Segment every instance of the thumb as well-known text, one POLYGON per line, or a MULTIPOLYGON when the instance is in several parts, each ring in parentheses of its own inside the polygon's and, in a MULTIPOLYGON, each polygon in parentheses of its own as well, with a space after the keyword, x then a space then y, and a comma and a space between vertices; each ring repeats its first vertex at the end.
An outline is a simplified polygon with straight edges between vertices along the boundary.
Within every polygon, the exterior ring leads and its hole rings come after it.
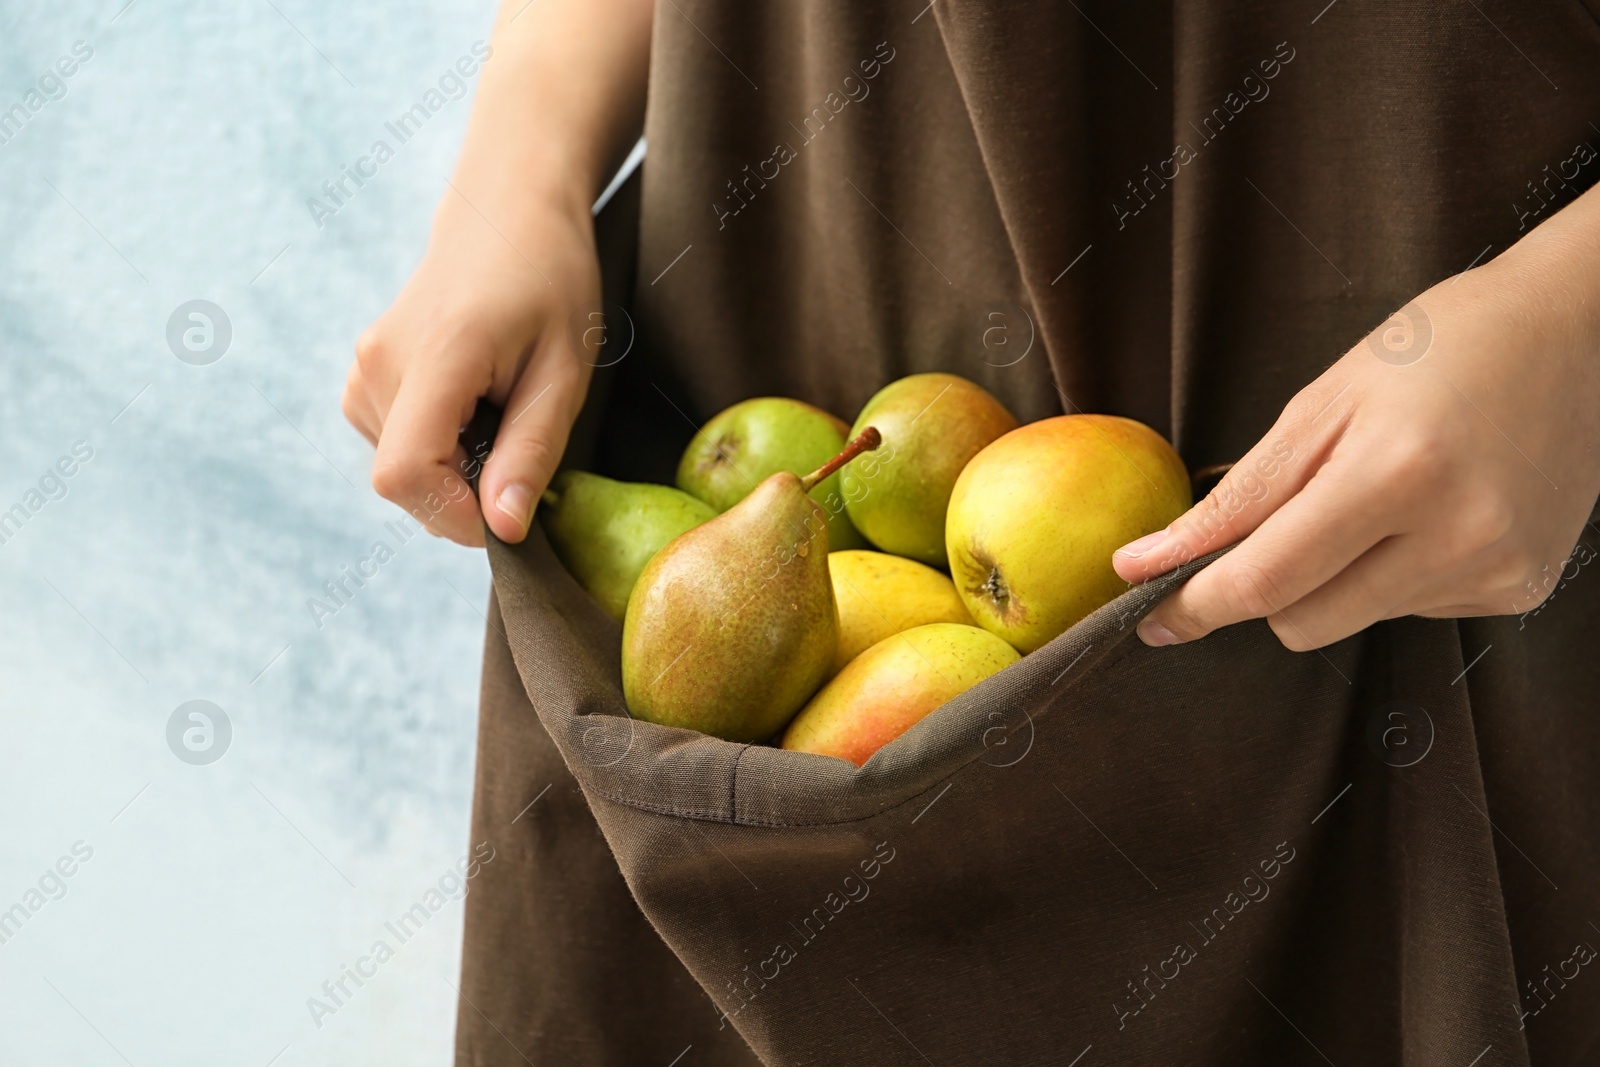
POLYGON ((478 488, 484 519, 496 536, 507 543, 518 543, 526 537, 538 498, 548 484, 564 452, 572 424, 582 406, 592 368, 576 359, 558 342, 546 342, 518 378, 507 401, 491 454, 485 464, 478 488))

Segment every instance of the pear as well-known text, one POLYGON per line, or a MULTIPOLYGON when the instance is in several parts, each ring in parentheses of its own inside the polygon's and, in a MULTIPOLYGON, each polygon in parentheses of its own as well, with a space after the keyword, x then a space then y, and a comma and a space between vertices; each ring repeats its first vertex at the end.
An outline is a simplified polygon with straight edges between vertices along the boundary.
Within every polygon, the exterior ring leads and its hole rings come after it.
POLYGON ((1112 552, 1139 537, 1164 528, 1189 509, 1191 482, 1181 458, 1158 432, 1135 420, 1108 415, 1086 414, 1059 416, 1030 423, 998 439, 973 458, 959 478, 950 501, 946 530, 951 571, 958 592, 978 623, 1025 653, 1039 648, 1130 587, 1113 569, 1112 552))
MULTIPOLYGON (((816 407, 791 398, 767 397, 744 400, 715 415, 690 442, 680 461, 676 479, 678 488, 708 503, 720 513, 733 506, 765 478, 783 470, 799 476, 822 465, 845 446, 848 427, 842 420, 816 407)), ((830 544, 834 550, 866 547, 866 542, 850 522, 836 472, 815 486, 810 494, 828 514, 830 544)))
POLYGON ((1014 648, 984 629, 961 624, 935 623, 912 628, 886 638, 857 657, 816 695, 791 722, 782 740, 782 748, 837 757, 862 766, 872 754, 943 704, 1020 658, 1014 648))
POLYGON ((829 562, 839 619, 839 641, 831 674, 836 673, 859 654, 892 634, 920 625, 942 622, 976 625, 949 577, 921 563, 901 557, 867 550, 832 551, 829 562))
POLYGON ((633 585, 651 558, 672 539, 716 516, 715 510, 698 499, 667 486, 621 482, 587 472, 565 471, 558 473, 542 496, 537 515, 558 558, 583 588, 593 596, 607 613, 621 622, 633 585))
POLYGON ((628 709, 635 717, 662 725, 692 729, 731 741, 760 742, 779 731, 826 677, 837 646, 838 622, 828 562, 828 527, 824 510, 807 494, 849 460, 880 443, 877 431, 869 427, 840 453, 804 478, 784 470, 769 476, 727 511, 674 539, 650 561, 633 589, 625 617, 622 641, 623 690, 628 709))
POLYGON ((951 491, 965 464, 986 445, 1017 426, 1017 420, 992 395, 974 383, 954 375, 928 372, 893 381, 870 399, 857 418, 857 427, 870 423, 880 430, 885 444, 881 451, 846 468, 840 481, 849 516, 862 535, 880 549, 937 567, 946 566, 945 517, 951 491))

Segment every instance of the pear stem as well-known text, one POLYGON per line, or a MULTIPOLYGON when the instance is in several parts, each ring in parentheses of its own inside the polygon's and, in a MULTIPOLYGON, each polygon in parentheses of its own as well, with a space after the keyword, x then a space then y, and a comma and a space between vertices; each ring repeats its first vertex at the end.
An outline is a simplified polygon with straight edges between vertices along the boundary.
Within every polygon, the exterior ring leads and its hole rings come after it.
POLYGON ((874 427, 868 426, 837 455, 822 466, 801 480, 803 490, 809 492, 818 484, 865 451, 870 451, 879 447, 882 440, 880 432, 874 427))
POLYGON ((552 508, 558 507, 560 503, 560 496, 554 490, 546 488, 541 494, 540 501, 545 505, 552 508))

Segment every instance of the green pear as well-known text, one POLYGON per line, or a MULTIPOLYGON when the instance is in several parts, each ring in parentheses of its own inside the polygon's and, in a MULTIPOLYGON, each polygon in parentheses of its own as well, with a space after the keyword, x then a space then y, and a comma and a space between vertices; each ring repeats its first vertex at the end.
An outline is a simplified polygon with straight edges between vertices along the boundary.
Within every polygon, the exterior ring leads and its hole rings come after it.
POLYGON ((1106 415, 1063 415, 1030 423, 998 439, 973 458, 962 473, 950 501, 947 529, 951 573, 956 589, 977 622, 1026 654, 1039 648, 1130 587, 1113 569, 1112 552, 1137 538, 1165 528, 1191 507, 1191 482, 1181 458, 1160 434, 1136 420, 1106 415))
POLYGON ((812 698, 789 725, 782 740, 782 748, 833 756, 862 766, 872 754, 948 701, 1019 659, 1018 653, 1002 639, 979 627, 953 623, 930 623, 895 633, 862 652, 812 698))
POLYGON ((651 560, 635 585, 625 617, 622 642, 623 691, 630 714, 653 723, 696 730, 731 741, 758 742, 777 733, 826 678, 837 647, 838 621, 828 561, 828 527, 824 511, 807 493, 855 455, 879 443, 871 427, 834 458, 803 479, 785 470, 771 475, 727 511, 676 538, 651 560))
POLYGON ((884 437, 881 450, 845 468, 840 482, 849 515, 859 532, 880 549, 938 567, 946 566, 945 518, 952 489, 967 462, 993 440, 1018 426, 1015 418, 990 393, 966 379, 943 373, 925 373, 898 379, 872 397, 857 418, 857 428, 872 423, 884 437))
MULTIPOLYGON (((720 512, 728 510, 768 476, 783 471, 799 476, 819 467, 845 447, 847 426, 842 420, 814 406, 790 398, 766 397, 743 401, 724 410, 711 419, 692 440, 682 456, 675 480, 678 488, 702 500, 720 512)), ((813 488, 810 494, 828 514, 830 543, 834 550, 867 547, 847 516, 837 474, 833 474, 813 488)))
POLYGON ((634 584, 648 562, 662 547, 686 531, 715 517, 716 511, 698 499, 667 486, 621 482, 579 470, 559 472, 541 498, 538 517, 558 558, 584 589, 592 595, 609 615, 621 622, 634 584))

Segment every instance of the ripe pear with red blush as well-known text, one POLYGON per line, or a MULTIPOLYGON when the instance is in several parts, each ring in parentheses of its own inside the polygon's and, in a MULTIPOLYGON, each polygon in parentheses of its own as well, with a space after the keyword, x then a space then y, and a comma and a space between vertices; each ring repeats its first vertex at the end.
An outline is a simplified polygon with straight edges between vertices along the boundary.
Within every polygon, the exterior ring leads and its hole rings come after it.
POLYGON ((970 625, 932 622, 889 636, 856 657, 815 696, 791 722, 783 737, 782 748, 838 757, 862 766, 876 751, 942 705, 1020 658, 1015 649, 988 631, 970 625))

